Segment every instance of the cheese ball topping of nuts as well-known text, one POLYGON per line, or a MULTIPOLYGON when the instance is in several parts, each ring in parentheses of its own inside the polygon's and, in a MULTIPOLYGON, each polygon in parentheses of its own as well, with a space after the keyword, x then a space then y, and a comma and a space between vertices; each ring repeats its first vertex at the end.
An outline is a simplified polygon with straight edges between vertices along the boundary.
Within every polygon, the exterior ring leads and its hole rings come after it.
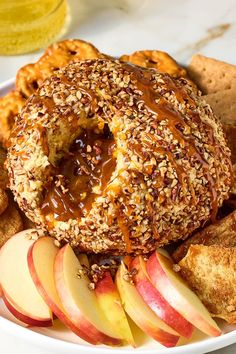
POLYGON ((61 241, 69 242, 73 246, 87 252, 118 254, 133 253, 147 253, 158 247, 180 239, 184 239, 210 219, 215 219, 218 208, 228 196, 231 180, 230 152, 227 146, 221 125, 201 96, 185 79, 177 79, 151 69, 145 69, 111 60, 98 59, 78 62, 70 64, 45 81, 37 93, 30 97, 17 120, 15 129, 12 134, 8 157, 8 167, 11 188, 20 206, 31 220, 61 241))

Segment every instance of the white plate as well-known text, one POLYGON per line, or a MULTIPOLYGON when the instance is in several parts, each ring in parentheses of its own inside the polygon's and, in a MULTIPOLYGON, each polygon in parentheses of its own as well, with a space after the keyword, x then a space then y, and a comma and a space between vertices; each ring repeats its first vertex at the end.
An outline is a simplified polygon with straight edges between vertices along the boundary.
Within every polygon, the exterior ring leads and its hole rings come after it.
MULTIPOLYGON (((14 336, 21 338, 34 344, 45 348, 52 353, 66 353, 70 354, 74 353, 107 354, 129 354, 135 350, 131 347, 127 346, 119 348, 113 348, 102 346, 92 346, 83 341, 57 321, 53 327, 49 328, 26 328, 15 319, 8 311, 0 299, 0 331, 5 332, 14 336)), ((139 337, 140 346, 134 351, 141 354, 199 354, 208 352, 236 343, 236 326, 230 326, 223 323, 218 323, 222 329, 223 333, 220 337, 212 338, 205 336, 199 331, 196 330, 190 341, 182 340, 177 347, 167 349, 158 343, 139 332, 139 337)), ((0 85, 0 96, 2 96, 14 87, 14 80, 12 79, 0 85)))

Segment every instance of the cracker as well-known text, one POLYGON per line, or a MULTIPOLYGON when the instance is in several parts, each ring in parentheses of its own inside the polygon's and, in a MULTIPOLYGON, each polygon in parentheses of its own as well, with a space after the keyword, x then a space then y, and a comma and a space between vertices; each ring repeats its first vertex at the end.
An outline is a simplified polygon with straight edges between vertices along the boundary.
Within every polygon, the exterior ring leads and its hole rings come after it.
POLYGON ((15 90, 13 90, 3 97, 0 98, 0 128, 1 126, 0 133, 0 142, 5 145, 7 145, 7 141, 10 135, 11 130, 15 120, 15 116, 19 113, 25 102, 25 100, 19 92, 15 90))
POLYGON ((215 246, 191 245, 186 256, 181 261, 179 265, 181 269, 181 274, 196 293, 207 308, 213 317, 218 317, 223 319, 230 323, 236 323, 236 252, 236 248, 227 248, 220 245, 215 246))
POLYGON ((3 189, 0 188, 0 215, 5 211, 8 205, 8 197, 6 193, 3 189))
POLYGON ((224 218, 220 220, 215 223, 208 226, 196 233, 185 241, 176 249, 172 255, 174 261, 178 263, 187 254, 188 250, 191 245, 199 245, 199 244, 208 246, 217 245, 224 247, 236 248, 236 231, 235 227, 236 223, 236 211, 234 211, 224 218))
POLYGON ((28 64, 21 68, 18 72, 16 78, 16 82, 15 82, 17 90, 26 98, 27 98, 33 94, 37 89, 38 88, 42 81, 42 76, 37 65, 35 64, 28 64))
POLYGON ((214 93, 203 96, 205 100, 212 108, 214 112, 220 119, 222 123, 225 132, 229 147, 231 151, 231 160, 234 165, 236 162, 236 86, 232 86, 231 88, 214 93))
POLYGON ((218 92, 218 91, 230 89, 231 87, 236 86, 236 66, 231 64, 226 63, 218 60, 206 57, 198 54, 193 56, 189 65, 187 69, 190 77, 204 94, 208 94, 218 92))
POLYGON ((23 229, 23 223, 20 215, 13 202, 12 201, 2 215, 0 215, 0 247, 11 237, 18 232, 22 231, 23 229))
POLYGON ((236 82, 234 86, 233 84, 230 89, 221 90, 221 91, 203 96, 203 97, 208 104, 212 107, 214 112, 220 119, 223 123, 236 125, 236 82))
POLYGON ((136 65, 143 67, 150 68, 155 68, 160 72, 167 73, 175 77, 186 77, 187 73, 185 69, 178 64, 170 55, 165 52, 161 51, 153 50, 146 50, 142 51, 137 51, 130 55, 122 55, 119 60, 122 62, 129 62, 136 65))
POLYGON ((42 75, 43 80, 44 79, 52 75, 53 71, 65 66, 72 61, 82 60, 89 59, 96 59, 102 57, 102 54, 90 43, 80 40, 66 40, 54 44, 48 47, 43 56, 39 59, 38 64, 39 69, 42 75))

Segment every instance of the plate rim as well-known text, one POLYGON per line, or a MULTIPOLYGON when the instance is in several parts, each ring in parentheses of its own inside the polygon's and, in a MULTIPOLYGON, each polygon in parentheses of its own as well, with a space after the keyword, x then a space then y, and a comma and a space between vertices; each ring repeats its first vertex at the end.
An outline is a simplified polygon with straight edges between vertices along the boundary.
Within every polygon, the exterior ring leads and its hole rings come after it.
MULTIPOLYGON (((129 354, 135 350, 132 346, 128 349, 120 349, 116 347, 94 346, 89 345, 85 346, 81 344, 67 341, 58 338, 54 338, 45 334, 37 332, 21 326, 5 318, 0 315, 0 327, 1 331, 32 343, 36 343, 42 347, 46 347, 48 349, 58 349, 60 345, 60 351, 66 350, 72 353, 78 352, 79 350, 83 350, 83 353, 105 354, 103 353, 129 354)), ((218 337, 210 337, 201 341, 171 348, 153 349, 142 349, 142 347, 137 348, 136 352, 143 354, 166 354, 164 353, 173 354, 192 354, 197 353, 199 354, 215 350, 226 347, 232 344, 236 343, 236 330, 231 331, 233 332, 225 333, 218 337)))
MULTIPOLYGON (((49 336, 19 325, 7 319, 0 314, 0 328, 2 332, 25 340, 34 344, 36 343, 42 347, 49 349, 56 349, 58 352, 58 347, 60 347, 60 351, 70 351, 72 353, 78 353, 79 349, 84 353, 105 354, 103 353, 109 354, 113 353, 120 354, 129 354, 134 350, 131 346, 129 349, 120 349, 116 347, 94 346, 88 344, 88 346, 67 341, 49 336)), ((166 354, 164 353, 173 354, 200 354, 223 348, 236 343, 236 329, 228 333, 225 333, 218 337, 210 337, 201 341, 187 344, 171 348, 154 349, 142 349, 142 347, 137 348, 136 352, 143 354, 166 354)), ((15 77, 1 83, 0 84, 0 98, 2 91, 5 95, 9 91, 14 88, 15 77)))

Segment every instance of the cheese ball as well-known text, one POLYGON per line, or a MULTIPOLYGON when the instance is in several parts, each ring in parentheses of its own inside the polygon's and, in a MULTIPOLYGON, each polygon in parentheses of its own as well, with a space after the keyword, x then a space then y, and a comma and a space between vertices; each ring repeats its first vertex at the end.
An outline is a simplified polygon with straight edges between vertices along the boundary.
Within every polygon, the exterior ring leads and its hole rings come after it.
POLYGON ((228 196, 231 183, 231 171, 230 152, 227 146, 221 124, 208 105, 185 78, 174 78, 166 74, 125 63, 106 59, 96 59, 71 63, 46 80, 34 95, 29 98, 18 118, 11 136, 7 162, 11 188, 20 207, 33 222, 63 243, 68 242, 74 247, 84 252, 116 255, 149 253, 157 247, 185 238, 209 220, 215 220, 218 208, 228 196))

